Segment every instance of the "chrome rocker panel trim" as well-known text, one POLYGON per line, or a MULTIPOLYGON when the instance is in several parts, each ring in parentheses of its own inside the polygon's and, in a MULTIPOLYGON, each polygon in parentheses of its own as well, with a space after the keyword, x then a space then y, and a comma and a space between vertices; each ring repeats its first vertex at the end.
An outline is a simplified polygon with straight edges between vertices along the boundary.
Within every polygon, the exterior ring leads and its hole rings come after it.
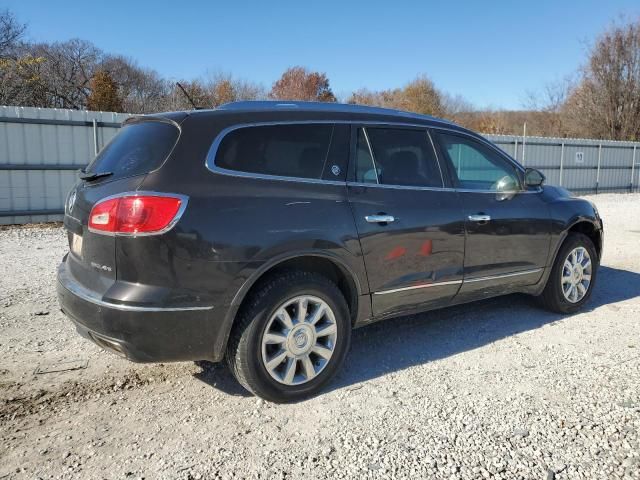
POLYGON ((533 274, 541 272, 544 268, 537 268, 528 270, 496 275, 458 280, 438 282, 417 285, 380 291, 372 293, 375 295, 381 295, 417 289, 427 288, 450 285, 487 281, 517 276, 533 274))

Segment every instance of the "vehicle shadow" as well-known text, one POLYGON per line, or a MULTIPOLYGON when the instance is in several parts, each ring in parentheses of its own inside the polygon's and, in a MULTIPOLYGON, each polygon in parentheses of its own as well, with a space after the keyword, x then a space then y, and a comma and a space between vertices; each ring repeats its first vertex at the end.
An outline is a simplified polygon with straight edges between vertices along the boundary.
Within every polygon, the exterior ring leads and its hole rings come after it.
POLYGON ((197 379, 229 395, 246 397, 251 395, 237 381, 224 362, 219 363, 215 363, 208 361, 196 361, 195 364, 202 370, 192 375, 197 379))
MULTIPOLYGON (((343 369, 328 389, 339 389, 393 372, 481 347, 507 337, 538 328, 556 321, 572 317, 546 311, 539 306, 536 299, 527 295, 514 294, 401 318, 391 319, 353 331, 351 351, 343 369)), ((608 267, 601 265, 595 289, 583 312, 632 298, 640 295, 640 273, 608 267)))
MULTIPOLYGON (((391 319, 360 328, 353 332, 351 350, 342 370, 324 391, 339 389, 411 367, 484 346, 504 338, 570 317, 546 311, 538 306, 535 298, 525 295, 515 294, 424 313, 391 319)), ((592 296, 583 311, 593 310, 601 306, 640 296, 640 273, 602 266, 599 270, 597 284, 592 296)), ((195 377, 231 395, 248 395, 226 368, 206 362, 199 362, 203 370, 195 377)))

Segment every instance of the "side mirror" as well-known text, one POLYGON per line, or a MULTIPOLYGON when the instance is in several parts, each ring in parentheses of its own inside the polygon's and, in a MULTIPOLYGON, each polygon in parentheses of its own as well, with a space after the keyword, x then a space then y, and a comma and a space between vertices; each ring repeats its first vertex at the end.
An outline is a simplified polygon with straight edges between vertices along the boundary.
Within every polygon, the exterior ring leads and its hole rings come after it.
POLYGON ((526 187, 540 187, 545 180, 545 176, 538 170, 531 168, 527 168, 525 171, 524 179, 526 187))

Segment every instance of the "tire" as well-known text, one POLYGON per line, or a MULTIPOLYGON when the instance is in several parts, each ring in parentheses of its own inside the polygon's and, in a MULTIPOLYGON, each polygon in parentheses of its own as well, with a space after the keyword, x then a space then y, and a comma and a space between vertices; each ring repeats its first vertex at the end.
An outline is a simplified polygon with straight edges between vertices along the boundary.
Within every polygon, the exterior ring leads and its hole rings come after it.
POLYGON ((240 384, 252 393, 266 400, 279 403, 296 401, 314 395, 332 378, 343 362, 349 347, 352 327, 347 302, 338 287, 327 278, 317 273, 293 270, 284 272, 260 285, 242 307, 231 334, 227 348, 226 359, 229 368, 240 384), (298 311, 306 312, 305 321, 299 322, 298 311), (326 356, 332 348, 332 352, 328 360, 317 354, 316 350, 326 356), (315 317, 321 315, 320 320, 312 324, 315 317), (283 363, 276 363, 284 353, 283 363), (289 375, 293 368, 294 376, 289 375), (271 343, 273 337, 277 342, 271 343), (287 339, 281 343, 282 337, 287 339))
MULTIPOLYGON (((598 254, 591 239, 585 235, 578 233, 570 233, 559 250, 546 285, 540 297, 540 301, 545 308, 556 313, 573 313, 581 309, 584 304, 589 300, 595 285, 599 263, 598 254), (571 292, 568 297, 564 294, 565 290, 571 290, 572 283, 563 282, 563 275, 567 275, 569 269, 565 268, 565 261, 572 261, 567 257, 577 249, 584 249, 588 254, 591 266, 590 271, 590 280, 585 289, 586 291, 580 296, 579 288, 574 291, 579 293, 572 298, 571 292)), ((583 277, 588 270, 583 270, 583 277)))

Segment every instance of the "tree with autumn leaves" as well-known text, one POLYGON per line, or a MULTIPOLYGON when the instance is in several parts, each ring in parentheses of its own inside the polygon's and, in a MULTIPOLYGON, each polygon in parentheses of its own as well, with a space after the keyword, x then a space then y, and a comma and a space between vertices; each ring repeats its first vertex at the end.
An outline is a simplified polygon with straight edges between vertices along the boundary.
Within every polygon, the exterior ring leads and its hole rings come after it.
POLYGON ((123 110, 123 103, 119 93, 117 85, 109 73, 104 70, 98 70, 94 75, 90 83, 90 93, 87 99, 87 110, 96 111, 106 111, 119 112, 123 110))
POLYGON ((336 98, 331 89, 326 74, 309 70, 301 66, 295 66, 287 69, 280 78, 273 85, 269 97, 274 99, 283 100, 298 100, 307 101, 336 102, 336 98))
POLYGON ((348 98, 348 103, 383 107, 414 112, 427 115, 440 116, 446 115, 446 110, 442 95, 436 88, 432 81, 425 75, 421 75, 401 88, 392 89, 377 91, 371 91, 366 89, 362 89, 355 92, 348 98))
MULTIPOLYGON (((622 140, 640 140, 640 18, 633 21, 613 24, 594 41, 581 68, 565 82, 549 85, 540 93, 531 95, 530 105, 521 110, 479 109, 460 96, 453 96, 436 87, 429 77, 422 74, 400 87, 374 91, 364 88, 356 91, 344 98, 348 103, 378 106, 447 118, 469 128, 487 133, 520 134, 525 121, 531 135, 603 138, 622 140)), ((102 51, 90 42, 79 39, 48 43, 34 43, 25 40, 26 27, 9 10, 0 10, 0 104, 5 105, 122 111, 135 114, 190 109, 192 105, 174 82, 126 57, 102 51)), ((269 99, 336 102, 327 73, 308 69, 303 66, 291 66, 266 90, 261 84, 236 78, 227 73, 179 81, 199 107, 212 108, 232 101, 269 99)))

